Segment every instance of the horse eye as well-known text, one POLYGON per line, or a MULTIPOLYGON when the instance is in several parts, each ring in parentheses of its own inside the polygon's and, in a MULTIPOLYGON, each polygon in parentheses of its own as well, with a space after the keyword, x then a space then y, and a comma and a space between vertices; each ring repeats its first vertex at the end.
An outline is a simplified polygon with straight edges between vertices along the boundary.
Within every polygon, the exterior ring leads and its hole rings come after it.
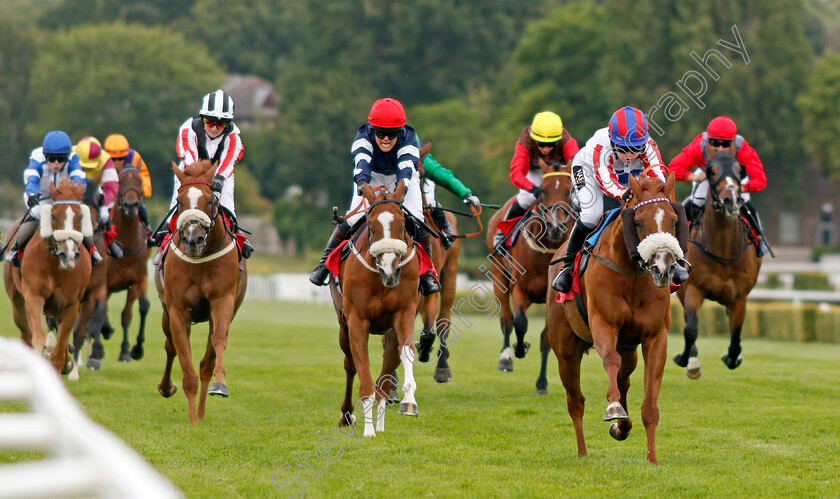
POLYGON ((641 227, 643 226, 642 222, 636 219, 634 219, 634 224, 636 228, 637 229, 643 228, 641 227))

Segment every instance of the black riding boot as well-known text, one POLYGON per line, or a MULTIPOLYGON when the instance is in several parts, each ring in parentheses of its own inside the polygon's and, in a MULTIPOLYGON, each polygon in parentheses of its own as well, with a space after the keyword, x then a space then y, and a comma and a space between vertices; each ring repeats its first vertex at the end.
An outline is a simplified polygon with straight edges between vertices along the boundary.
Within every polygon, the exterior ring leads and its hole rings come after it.
POLYGON ((575 257, 580 250, 587 236, 590 234, 591 230, 584 225, 578 219, 575 223, 569 236, 565 254, 563 258, 563 264, 560 272, 552 284, 553 289, 566 294, 571 288, 573 280, 573 269, 575 257))
MULTIPOLYGON (((510 207, 503 220, 506 221, 523 215, 527 212, 527 208, 521 206, 515 198, 510 207)), ((505 250, 504 244, 505 236, 498 228, 494 240, 494 252, 503 251, 505 250)))
POLYGON ((741 212, 750 224, 755 232, 758 238, 756 251, 758 257, 764 257, 769 251, 769 247, 763 236, 760 220, 756 210, 749 200, 741 207, 741 212))
POLYGON ((110 243, 108 247, 108 251, 111 256, 116 259, 123 258, 124 254, 123 250, 120 244, 115 240, 110 243))
POLYGON ((440 238, 443 249, 445 250, 450 248, 455 238, 449 236, 454 236, 455 232, 445 215, 444 211, 438 208, 431 208, 430 213, 435 224, 441 233, 440 238))
POLYGON ((20 260, 18 257, 18 252, 24 248, 33 235, 38 226, 38 222, 35 220, 31 220, 20 224, 15 240, 11 247, 8 248, 5 256, 5 260, 15 267, 20 267, 20 260))
POLYGON ((690 197, 682 203, 684 208, 687 222, 690 226, 696 223, 700 215, 703 211, 704 206, 700 206, 693 202, 692 198, 690 197))
POLYGON ((99 252, 93 239, 93 237, 85 237, 83 240, 83 244, 89 252, 91 258, 91 262, 92 266, 97 265, 103 261, 103 258, 99 252))
MULTIPOLYGON (((420 290, 423 295, 427 296, 440 290, 440 284, 431 269, 420 276, 420 290)), ((431 260, 432 255, 431 250, 432 250, 431 241, 432 237, 430 233, 426 233, 418 239, 431 260)))
POLYGON ((316 285, 322 286, 327 284, 326 280, 329 275, 329 271, 325 265, 327 258, 334 249, 346 239, 349 232, 349 225, 346 221, 336 226, 327 244, 319 263, 309 276, 309 281, 316 285))

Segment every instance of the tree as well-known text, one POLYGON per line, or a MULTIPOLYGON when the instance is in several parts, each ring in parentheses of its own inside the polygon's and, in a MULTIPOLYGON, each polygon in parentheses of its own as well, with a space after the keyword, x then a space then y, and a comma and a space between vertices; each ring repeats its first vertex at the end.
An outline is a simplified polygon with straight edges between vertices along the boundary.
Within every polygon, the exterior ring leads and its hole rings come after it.
POLYGON ((178 127, 188 117, 196 114, 203 95, 219 87, 224 74, 202 46, 190 43, 182 36, 161 28, 116 23, 108 25, 79 27, 54 36, 37 55, 32 72, 32 100, 37 103, 34 121, 27 126, 30 143, 39 142, 47 130, 64 129, 75 141, 88 134, 102 139, 112 133, 123 133, 129 140, 131 145, 142 153, 152 174, 156 194, 168 197, 171 186, 171 160, 175 159, 174 148, 178 127))
POLYGON ((840 54, 827 50, 808 78, 806 91, 798 98, 796 102, 804 117, 803 144, 808 153, 816 160, 834 183, 840 186, 840 142, 837 138, 840 134, 840 121, 837 117, 840 112, 840 54))
POLYGON ((1 176, 16 183, 20 182, 22 169, 26 167, 29 150, 24 139, 24 128, 30 116, 29 97, 29 76, 37 45, 37 35, 32 29, 22 28, 12 17, 5 17, 0 23, 0 76, 0 114, 3 118, 0 122, 0 157, 5 158, 0 167, 1 176))

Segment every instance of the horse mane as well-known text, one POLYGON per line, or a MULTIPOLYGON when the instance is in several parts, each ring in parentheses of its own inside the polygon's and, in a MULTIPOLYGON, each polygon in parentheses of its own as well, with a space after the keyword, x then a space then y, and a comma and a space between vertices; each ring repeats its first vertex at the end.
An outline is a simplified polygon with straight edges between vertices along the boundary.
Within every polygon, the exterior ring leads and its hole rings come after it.
POLYGON ((211 160, 207 159, 202 159, 192 164, 185 166, 183 171, 185 175, 195 178, 201 178, 207 175, 210 170, 215 168, 215 164, 211 160))
POLYGON ((81 200, 86 188, 81 186, 71 179, 65 178, 59 183, 57 187, 52 188, 52 197, 54 201, 63 200, 70 200, 81 201, 81 200))

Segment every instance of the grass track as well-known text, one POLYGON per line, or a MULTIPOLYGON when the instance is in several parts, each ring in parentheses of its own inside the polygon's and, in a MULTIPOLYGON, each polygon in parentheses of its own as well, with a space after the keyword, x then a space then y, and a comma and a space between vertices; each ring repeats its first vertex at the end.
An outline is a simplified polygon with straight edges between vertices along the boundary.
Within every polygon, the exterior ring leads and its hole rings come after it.
MULTIPOLYGON (((573 431, 553 355, 549 361, 549 396, 533 396, 539 358, 536 346, 544 318, 532 316, 528 340, 535 346, 524 360, 516 359, 513 374, 495 371, 501 340, 497 319, 470 315, 471 325, 451 348, 454 379, 444 386, 433 382, 431 369, 416 369, 420 418, 398 416, 395 406, 388 407, 385 432, 372 439, 347 437, 331 432, 338 420, 345 381, 334 313, 330 307, 283 303, 247 301, 234 321, 226 357, 230 399, 209 398, 206 419, 195 426, 187 424, 186 401, 181 391, 171 399, 162 399, 156 389, 164 362, 159 303, 154 299, 147 332, 146 359, 128 364, 118 364, 119 335, 106 342, 106 362, 101 372, 84 371, 78 383, 65 382, 92 418, 123 438, 190 497, 286 497, 306 487, 307 497, 359 496, 520 497, 594 496, 783 496, 840 497, 840 432, 836 420, 840 388, 840 345, 783 343, 763 340, 744 340, 744 365, 731 372, 719 361, 728 341, 720 337, 701 337, 698 344, 705 374, 693 382, 669 359, 659 403, 661 415, 657 438, 659 468, 645 461, 645 438, 640 416, 643 361, 631 379, 628 410, 635 426, 626 442, 613 441, 604 422, 606 380, 596 352, 584 358, 582 385, 588 402, 584 421, 589 457, 578 460, 573 431), (320 449, 333 461, 325 465, 314 456, 315 446, 327 435, 337 442, 332 450, 320 449), (311 465, 311 474, 298 467, 298 459, 311 465), (272 480, 290 485, 281 491, 272 480)), ((2 303, 1 335, 17 336, 7 298, 2 303)), ((207 329, 206 324, 194 326, 193 351, 203 355, 207 329)), ((33 458, 31 454, 0 453, 0 463, 33 458)), ((669 337, 669 357, 683 345, 681 337, 669 337)), ((117 304, 123 299, 119 294, 111 304, 111 321, 118 325, 117 304)), ((375 363, 379 361, 377 338, 370 340, 375 363)), ((172 377, 181 386, 177 362, 172 377)))

